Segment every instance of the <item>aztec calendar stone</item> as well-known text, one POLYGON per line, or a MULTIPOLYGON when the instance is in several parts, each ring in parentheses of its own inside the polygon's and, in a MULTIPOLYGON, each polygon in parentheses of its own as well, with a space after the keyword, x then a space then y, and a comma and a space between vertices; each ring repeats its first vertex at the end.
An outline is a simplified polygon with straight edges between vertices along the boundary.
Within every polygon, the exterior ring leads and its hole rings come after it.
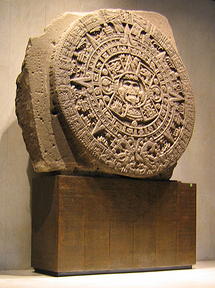
POLYGON ((53 105, 64 133, 74 155, 78 153, 77 159, 83 155, 98 170, 108 173, 141 178, 148 178, 164 174, 175 166, 177 161, 185 150, 191 137, 194 123, 194 115, 193 98, 187 74, 184 66, 172 41, 145 17, 132 11, 114 10, 99 10, 81 17, 71 23, 55 45, 51 57, 49 69, 50 92, 53 105))

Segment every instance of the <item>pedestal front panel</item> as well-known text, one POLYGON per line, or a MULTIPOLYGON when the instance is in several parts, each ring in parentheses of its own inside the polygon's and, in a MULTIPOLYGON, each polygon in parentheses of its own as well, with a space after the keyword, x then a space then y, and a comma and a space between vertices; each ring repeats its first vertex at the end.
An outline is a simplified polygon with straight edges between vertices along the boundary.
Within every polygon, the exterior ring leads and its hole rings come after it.
POLYGON ((55 275, 64 275, 126 271, 136 271, 156 269, 191 267, 195 262, 195 237, 196 233, 195 212, 196 186, 173 181, 147 181, 117 177, 52 176, 41 176, 34 179, 33 184, 33 195, 32 199, 33 209, 32 265, 36 270, 55 275))

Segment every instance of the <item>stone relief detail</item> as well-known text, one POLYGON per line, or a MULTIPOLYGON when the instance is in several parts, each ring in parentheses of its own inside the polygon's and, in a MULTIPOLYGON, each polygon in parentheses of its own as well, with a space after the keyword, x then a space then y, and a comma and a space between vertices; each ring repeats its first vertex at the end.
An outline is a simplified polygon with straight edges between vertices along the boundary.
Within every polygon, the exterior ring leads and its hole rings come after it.
POLYGON ((194 123, 194 115, 193 100, 188 78, 183 64, 169 39, 147 20, 132 12, 119 10, 101 10, 87 15, 74 22, 65 33, 56 48, 50 70, 51 80, 54 86, 53 96, 61 115, 61 124, 66 127, 66 131, 79 141, 82 150, 86 150, 90 158, 95 159, 98 167, 103 171, 127 176, 147 178, 155 176, 174 166, 184 151, 191 137, 194 123))

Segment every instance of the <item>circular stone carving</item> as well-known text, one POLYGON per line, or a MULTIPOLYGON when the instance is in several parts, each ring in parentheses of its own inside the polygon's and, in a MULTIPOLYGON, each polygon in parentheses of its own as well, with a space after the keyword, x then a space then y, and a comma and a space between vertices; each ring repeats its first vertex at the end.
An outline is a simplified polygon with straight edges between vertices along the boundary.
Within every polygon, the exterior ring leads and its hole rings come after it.
POLYGON ((99 168, 109 172, 128 176, 148 178, 164 172, 175 164, 185 149, 191 137, 194 120, 193 100, 188 78, 181 60, 169 39, 147 20, 131 12, 117 10, 113 11, 101 10, 83 17, 71 25, 57 46, 54 57, 52 73, 55 92, 60 111, 63 115, 63 123, 86 151, 99 168))

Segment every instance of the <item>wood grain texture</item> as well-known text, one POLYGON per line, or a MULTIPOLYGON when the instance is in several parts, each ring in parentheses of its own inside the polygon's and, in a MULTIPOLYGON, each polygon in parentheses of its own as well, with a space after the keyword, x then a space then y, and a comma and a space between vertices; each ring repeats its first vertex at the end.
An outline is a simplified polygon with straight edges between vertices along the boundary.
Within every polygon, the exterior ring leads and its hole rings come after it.
POLYGON ((195 263, 196 246, 195 239, 196 230, 195 213, 196 186, 173 181, 144 181, 119 177, 54 176, 36 177, 33 182, 33 195, 32 199, 33 205, 32 265, 35 269, 61 273, 70 273, 77 274, 87 272, 140 270, 147 268, 189 266, 195 263))

